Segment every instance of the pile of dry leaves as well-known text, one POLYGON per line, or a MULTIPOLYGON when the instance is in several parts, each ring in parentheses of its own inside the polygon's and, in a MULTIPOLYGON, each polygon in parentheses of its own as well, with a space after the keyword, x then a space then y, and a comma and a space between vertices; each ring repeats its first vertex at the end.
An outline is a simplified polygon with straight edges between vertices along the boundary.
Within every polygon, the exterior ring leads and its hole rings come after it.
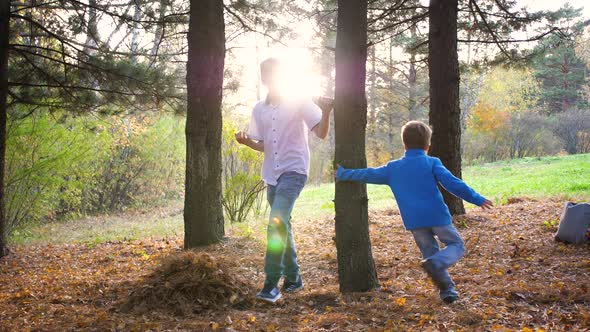
POLYGON ((253 302, 252 285, 248 284, 232 264, 221 258, 215 258, 209 254, 189 251, 167 257, 153 272, 138 282, 129 296, 121 305, 121 312, 145 313, 154 310, 160 310, 169 312, 175 315, 187 315, 213 309, 221 310, 229 307, 244 308, 253 302))

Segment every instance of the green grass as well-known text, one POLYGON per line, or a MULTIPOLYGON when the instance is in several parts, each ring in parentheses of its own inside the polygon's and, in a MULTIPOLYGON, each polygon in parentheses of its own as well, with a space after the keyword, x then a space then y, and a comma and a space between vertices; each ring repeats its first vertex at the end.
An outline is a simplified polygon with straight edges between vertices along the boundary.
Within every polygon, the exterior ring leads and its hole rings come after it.
POLYGON ((183 224, 182 215, 160 218, 147 215, 139 216, 121 216, 107 216, 93 217, 80 220, 52 222, 36 225, 15 231, 11 238, 11 243, 16 244, 47 243, 84 243, 91 245, 111 241, 133 240, 151 237, 158 238, 163 238, 183 235, 183 224))
POLYGON ((518 197, 522 196, 535 198, 560 196, 566 198, 580 197, 586 199, 590 197, 590 154, 581 155, 535 158, 526 158, 468 167, 465 170, 464 179, 477 191, 503 203, 508 197, 518 197))
MULTIPOLYGON (((463 173, 465 181, 477 191, 499 204, 505 203, 508 197, 546 198, 551 197, 559 197, 564 199, 573 199, 590 200, 590 154, 581 155, 535 158, 529 158, 465 167, 463 173)), ((159 217, 149 212, 145 214, 94 217, 76 221, 52 222, 29 227, 14 233, 10 240, 13 244, 82 242, 91 245, 108 241, 140 239, 150 237, 164 238, 171 236, 181 236, 183 232, 182 213, 174 216, 159 217)), ((308 185, 301 194, 294 207, 294 217, 298 219, 323 217, 333 214, 334 183, 317 186, 308 185)), ((396 203, 388 186, 368 185, 369 208, 376 210, 395 207, 396 203)), ((262 216, 241 225, 228 226, 232 233, 247 236, 265 231, 266 216, 262 216)), ((181 208, 181 204, 172 208, 177 211, 181 208)))
MULTIPOLYGON (((332 214, 334 210, 334 183, 317 186, 309 186, 305 188, 296 202, 294 209, 296 218, 313 218, 332 214)), ((396 206, 392 193, 389 187, 380 185, 368 185, 367 189, 369 200, 369 207, 372 209, 382 209, 396 206)))

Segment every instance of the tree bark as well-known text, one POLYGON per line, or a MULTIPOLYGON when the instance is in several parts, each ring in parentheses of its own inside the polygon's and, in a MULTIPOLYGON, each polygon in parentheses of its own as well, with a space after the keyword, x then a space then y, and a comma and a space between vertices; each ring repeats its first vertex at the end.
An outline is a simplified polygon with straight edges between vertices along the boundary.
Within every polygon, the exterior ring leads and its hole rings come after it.
POLYGON ((186 130, 186 173, 184 217, 185 229, 185 238, 184 247, 188 248, 218 242, 224 237, 224 223, 222 205, 221 166, 222 114, 221 108, 225 47, 223 7, 223 0, 191 0, 188 40, 187 89, 188 96, 186 130))
MULTIPOLYGON (((428 57, 430 84, 430 104, 429 121, 433 131, 430 155, 440 158, 444 166, 448 168, 455 176, 461 178, 461 127, 460 123, 461 115, 459 101, 459 87, 460 81, 457 48, 457 0, 431 0, 429 10, 429 38, 428 57)), ((443 195, 452 215, 464 214, 465 212, 462 200, 443 190, 443 195)))
MULTIPOLYGON (((337 34, 335 58, 336 68, 335 91, 335 163, 352 168, 366 167, 365 140, 367 117, 367 104, 365 92, 367 48, 367 0, 338 0, 337 34)), ((335 222, 337 254, 340 292, 368 291, 379 286, 370 243, 367 206, 368 202, 365 184, 349 182, 337 182, 335 192, 335 222)))
POLYGON ((8 76, 8 62, 10 7, 10 0, 0 0, 0 258, 8 254, 7 237, 7 223, 5 209, 4 185, 5 171, 6 145, 7 135, 6 131, 7 113, 8 76))

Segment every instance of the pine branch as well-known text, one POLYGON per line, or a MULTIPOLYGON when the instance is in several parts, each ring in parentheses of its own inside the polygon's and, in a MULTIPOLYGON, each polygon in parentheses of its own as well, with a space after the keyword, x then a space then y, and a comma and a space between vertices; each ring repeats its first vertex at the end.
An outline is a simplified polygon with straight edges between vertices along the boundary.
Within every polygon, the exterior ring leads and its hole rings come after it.
MULTIPOLYGON (((469 0, 469 7, 473 6, 481 18, 484 25, 487 30, 490 34, 495 43, 503 54, 509 59, 512 59, 512 57, 505 49, 502 45, 497 36, 487 21, 484 14, 481 11, 478 5, 475 0, 469 0)), ((481 27, 478 20, 476 18, 475 22, 477 26, 481 29, 481 27)))
MULTIPOLYGON (((9 46, 18 52, 22 52, 48 60, 62 65, 67 66, 83 71, 92 72, 91 68, 97 71, 104 72, 110 75, 134 81, 148 87, 151 83, 141 80, 135 77, 123 74, 119 72, 110 70, 106 68, 98 66, 90 62, 77 58, 66 53, 62 53, 61 51, 50 48, 32 45, 10 44, 9 46), (54 52, 83 64, 88 67, 83 67, 66 61, 62 59, 58 59, 35 52, 34 52, 19 48, 21 47, 32 48, 44 50, 50 52, 54 52)), ((168 97, 160 95, 154 88, 154 96, 159 97, 168 97)))
POLYGON ((246 31, 258 33, 266 37, 283 46, 287 47, 287 45, 281 41, 272 36, 265 32, 257 30, 256 28, 253 28, 246 23, 237 13, 232 10, 228 6, 224 4, 224 9, 232 16, 237 20, 246 31))
MULTIPOLYGON (((87 3, 82 2, 77 0, 66 0, 77 5, 88 8, 92 8, 102 12, 108 16, 115 17, 125 22, 130 23, 152 24, 175 23, 186 23, 186 19, 177 21, 169 21, 168 19, 172 17, 184 16, 188 17, 189 12, 173 13, 165 15, 163 20, 136 20, 129 16, 120 14, 108 10, 106 9, 110 6, 108 5, 101 6, 101 5, 92 6, 87 3)), ((135 3, 135 0, 133 0, 128 4, 135 3)))
POLYGON ((369 34, 370 33, 374 33, 381 32, 391 29, 409 22, 411 22, 415 25, 418 21, 419 22, 428 17, 429 13, 430 12, 426 11, 425 12, 405 19, 391 24, 389 24, 377 29, 368 29, 369 34))
POLYGON ((127 96, 138 96, 142 97, 151 96, 150 94, 140 93, 127 92, 115 90, 107 89, 96 88, 84 86, 80 86, 60 84, 37 84, 25 82, 10 82, 9 80, 8 85, 11 86, 21 86, 39 88, 57 88, 67 90, 65 89, 70 89, 91 91, 105 93, 109 93, 127 96))
MULTIPOLYGON (((109 50, 102 48, 86 45, 75 40, 64 37, 57 34, 49 30, 42 24, 30 18, 20 15, 11 15, 11 17, 23 20, 28 22, 36 26, 45 32, 49 36, 55 39, 62 44, 66 45, 74 50, 80 54, 90 57, 94 56, 86 52, 82 49, 77 47, 85 47, 88 49, 98 51, 103 54, 112 55, 119 55, 127 57, 131 56, 131 52, 121 52, 109 50)), ((187 52, 181 52, 179 53, 172 53, 160 55, 161 56, 174 56, 185 55, 187 52)), ((136 55, 141 56, 152 56, 148 53, 136 53, 136 55)))
POLYGON ((394 4, 390 7, 386 9, 379 15, 373 18, 368 20, 368 25, 370 25, 390 15, 395 12, 407 2, 409 0, 401 0, 394 4))
POLYGON ((556 27, 552 27, 551 29, 545 32, 530 38, 524 39, 503 39, 491 40, 469 39, 458 39, 459 42, 466 43, 494 44, 503 43, 501 44, 528 42, 537 41, 552 33, 557 33, 562 36, 564 35, 560 29, 556 27))

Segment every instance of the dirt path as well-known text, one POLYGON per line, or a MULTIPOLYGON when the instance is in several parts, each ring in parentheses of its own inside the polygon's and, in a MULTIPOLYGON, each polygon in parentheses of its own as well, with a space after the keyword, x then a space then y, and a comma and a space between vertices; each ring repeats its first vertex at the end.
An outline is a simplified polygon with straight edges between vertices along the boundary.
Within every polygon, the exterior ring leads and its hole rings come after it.
MULTIPOLYGON (((421 330, 525 330, 565 330, 590 331, 590 246, 577 247, 560 244, 552 240, 553 230, 542 222, 558 220, 563 203, 556 201, 522 201, 500 207, 489 213, 474 210, 456 222, 466 242, 467 253, 464 259, 451 270, 463 299, 449 306, 441 303, 433 287, 419 268, 419 254, 410 234, 403 229, 399 215, 394 211, 371 212, 370 216, 373 251, 382 288, 366 294, 340 295, 338 290, 333 220, 296 220, 294 224, 296 240, 306 289, 294 295, 286 295, 281 303, 275 306, 257 304, 244 310, 230 309, 181 317, 155 312, 142 315, 126 314, 117 311, 117 303, 131 292, 135 284, 166 256, 181 251, 182 243, 179 238, 98 244, 94 246, 76 245, 52 245, 15 247, 12 255, 0 262, 0 331, 23 331, 32 330, 55 331, 80 330, 112 331, 179 330, 301 330, 308 331, 421 330)), ((226 242, 200 250, 229 259, 240 266, 240 271, 257 289, 261 284, 264 246, 261 234, 250 238, 229 237, 226 242)))

